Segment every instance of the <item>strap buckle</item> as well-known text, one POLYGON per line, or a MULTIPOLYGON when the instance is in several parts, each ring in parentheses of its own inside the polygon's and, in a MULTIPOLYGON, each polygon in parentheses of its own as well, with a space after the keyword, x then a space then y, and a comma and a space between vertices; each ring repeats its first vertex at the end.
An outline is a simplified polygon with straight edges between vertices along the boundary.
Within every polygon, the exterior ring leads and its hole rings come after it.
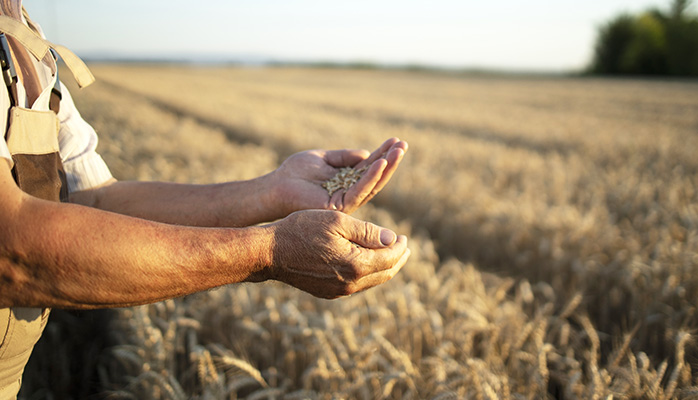
POLYGON ((16 105, 17 93, 16 87, 18 79, 17 74, 10 50, 8 42, 5 34, 0 32, 0 67, 2 71, 3 78, 10 94, 10 100, 12 105, 16 105))
POLYGON ((13 82, 17 83, 17 75, 10 51, 7 39, 4 33, 0 33, 0 65, 5 83, 7 86, 11 86, 13 82))

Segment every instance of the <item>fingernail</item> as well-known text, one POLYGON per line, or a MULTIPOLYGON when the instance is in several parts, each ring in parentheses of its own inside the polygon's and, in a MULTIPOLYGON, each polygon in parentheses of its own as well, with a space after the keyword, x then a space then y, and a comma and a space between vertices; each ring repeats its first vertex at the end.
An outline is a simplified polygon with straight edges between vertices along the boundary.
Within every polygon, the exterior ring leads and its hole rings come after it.
POLYGON ((393 232, 387 229, 383 229, 380 234, 380 240, 382 245, 387 246, 393 244, 396 239, 396 234, 393 232))

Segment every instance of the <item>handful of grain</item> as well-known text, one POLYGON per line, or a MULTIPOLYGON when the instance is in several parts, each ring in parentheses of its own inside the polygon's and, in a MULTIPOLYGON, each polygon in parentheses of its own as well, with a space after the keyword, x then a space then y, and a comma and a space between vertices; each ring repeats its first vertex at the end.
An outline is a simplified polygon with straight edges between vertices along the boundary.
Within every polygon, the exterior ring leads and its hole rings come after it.
POLYGON ((331 197, 336 191, 342 189, 347 190, 358 181, 364 172, 368 169, 368 165, 357 170, 351 167, 342 167, 337 174, 322 184, 322 187, 326 189, 331 197))

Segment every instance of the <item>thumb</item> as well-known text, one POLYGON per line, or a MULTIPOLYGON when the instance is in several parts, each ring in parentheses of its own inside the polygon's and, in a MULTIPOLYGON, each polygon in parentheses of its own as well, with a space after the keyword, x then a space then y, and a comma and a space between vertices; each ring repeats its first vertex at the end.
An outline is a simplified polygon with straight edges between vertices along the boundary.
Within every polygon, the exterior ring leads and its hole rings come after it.
POLYGON ((394 232, 390 230, 385 228, 381 228, 380 235, 380 241, 383 246, 388 247, 395 243, 397 236, 394 232))
POLYGON ((388 229, 380 227, 374 224, 367 222, 361 222, 357 227, 359 230, 353 237, 347 238, 363 247, 374 249, 388 247, 395 243, 397 236, 394 232, 388 229))

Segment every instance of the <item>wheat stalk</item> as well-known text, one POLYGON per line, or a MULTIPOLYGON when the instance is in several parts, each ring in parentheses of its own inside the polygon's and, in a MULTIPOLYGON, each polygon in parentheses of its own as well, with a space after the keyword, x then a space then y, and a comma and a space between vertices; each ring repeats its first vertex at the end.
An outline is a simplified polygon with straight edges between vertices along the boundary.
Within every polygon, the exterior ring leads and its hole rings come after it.
POLYGON ((265 388, 267 389, 262 389, 255 392, 247 397, 248 400, 274 399, 275 399, 279 396, 283 395, 283 391, 278 388, 265 388))
MULTIPOLYGON (((173 388, 180 381, 188 398, 212 398, 226 386, 231 397, 271 388, 259 396, 298 392, 307 382, 309 398, 396 398, 414 393, 415 398, 493 396, 536 399, 550 396, 546 382, 569 398, 609 398, 690 397, 696 380, 688 359, 697 350, 693 340, 683 336, 686 321, 695 321, 698 286, 693 278, 698 250, 698 214, 696 113, 696 86, 689 82, 674 83, 545 79, 488 80, 374 72, 222 69, 192 75, 190 69, 98 66, 106 86, 84 94, 81 107, 103 133, 100 150, 120 178, 206 183, 253 178, 274 169, 285 155, 311 147, 365 146, 375 142, 375 131, 409 140, 413 149, 372 207, 361 207, 366 219, 409 234, 413 255, 401 273, 388 284, 334 303, 315 300, 279 285, 239 285, 141 308, 120 310, 111 331, 115 346, 132 345, 102 358, 99 380, 117 390, 144 373, 160 373, 173 388), (256 380, 214 351, 212 343, 228 348, 229 356, 247 361, 259 375, 256 380), (655 346, 668 335, 675 337, 674 346, 655 346), (476 370, 468 371, 467 359, 482 361, 476 370), (215 89, 226 93, 225 99, 210 95, 215 89), (374 332, 393 347, 381 345, 374 332), (297 85, 310 80, 323 85, 297 85), (379 88, 367 97, 366 87, 379 88)), ((126 389, 144 399, 171 396, 157 380, 149 377, 139 386, 126 389)), ((65 358, 49 361, 51 366, 69 365, 65 358)))
POLYGON ((565 319, 572 315, 577 308, 581 303, 583 299, 582 293, 578 293, 574 295, 574 296, 560 313, 559 318, 561 319, 565 319))
POLYGON ((676 389, 680 376, 684 373, 685 359, 685 345, 691 338, 691 334, 687 332, 678 332, 675 339, 676 343, 676 364, 668 382, 666 386, 665 393, 665 398, 672 398, 673 394, 676 389))
POLYGON ((412 363, 407 354, 401 351, 396 348, 380 334, 376 333, 372 336, 378 343, 380 347, 384 349, 392 360, 402 365, 406 373, 411 376, 415 375, 416 371, 412 363))
POLYGON ((264 379, 260 371, 248 362, 235 356, 232 352, 224 348, 219 344, 209 344, 208 347, 217 354, 216 361, 225 366, 236 368, 246 373, 258 383, 263 388, 269 388, 268 384, 264 379))

